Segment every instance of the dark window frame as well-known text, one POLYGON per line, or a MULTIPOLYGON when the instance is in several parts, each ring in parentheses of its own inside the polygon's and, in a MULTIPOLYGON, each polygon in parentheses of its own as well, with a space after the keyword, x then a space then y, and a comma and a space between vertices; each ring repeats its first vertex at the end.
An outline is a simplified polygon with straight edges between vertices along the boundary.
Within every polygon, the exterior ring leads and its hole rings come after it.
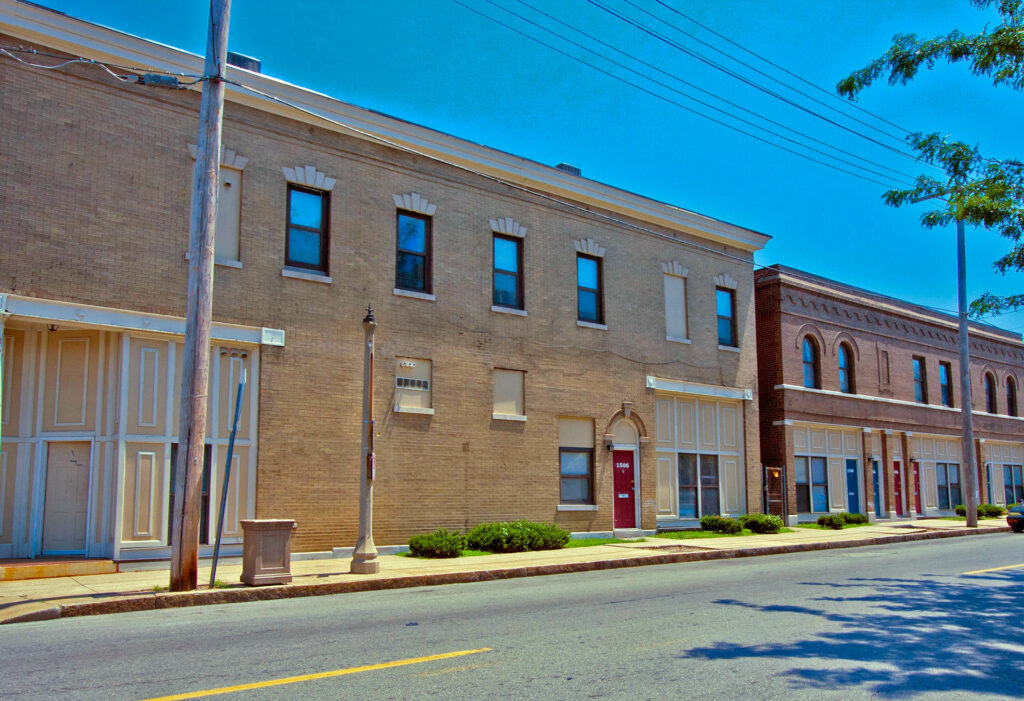
POLYGON ((950 408, 954 407, 955 399, 954 391, 952 381, 952 366, 950 362, 940 361, 939 366, 940 390, 940 400, 942 405, 950 408), (943 371, 945 371, 945 378, 943 378, 943 371))
POLYGON ((577 253, 577 320, 583 322, 588 323, 605 324, 605 315, 603 299, 603 258, 582 253, 577 253), (596 264, 597 288, 584 287, 581 283, 579 275, 579 263, 580 259, 593 260, 596 264), (582 314, 581 298, 580 291, 594 292, 596 297, 596 319, 584 318, 582 314))
POLYGON ((985 411, 990 414, 998 414, 998 410, 996 394, 996 384, 994 375, 990 372, 985 372, 983 376, 983 386, 985 398, 985 411))
POLYGON ((962 484, 960 480, 960 465, 956 463, 936 463, 937 508, 944 510, 951 510, 962 503, 962 484), (949 478, 953 475, 957 475, 955 482, 949 478), (954 500, 954 488, 957 492, 954 500))
POLYGON ((492 240, 492 305, 497 307, 521 310, 525 310, 524 280, 523 273, 524 244, 522 238, 494 232, 492 240), (498 268, 495 253, 495 242, 500 239, 514 243, 516 247, 516 261, 517 269, 515 273, 498 268), (497 288, 496 281, 498 275, 513 275, 516 283, 516 303, 511 305, 499 302, 497 298, 497 288))
POLYGON ((287 187, 286 198, 286 230, 285 253, 285 266, 287 267, 313 271, 328 274, 329 270, 330 195, 328 191, 311 188, 289 183, 287 187), (291 223, 291 204, 293 191, 301 192, 320 197, 321 201, 321 226, 319 229, 291 223), (312 264, 291 259, 290 254, 291 232, 292 228, 304 231, 317 233, 320 237, 320 264, 312 264))
POLYGON ((829 505, 828 464, 827 456, 795 456, 796 461, 805 460, 807 481, 800 482, 797 471, 794 465, 794 480, 797 496, 797 513, 828 513, 830 509, 829 505), (815 487, 824 488, 825 511, 814 511, 814 491, 815 487), (822 460, 824 464, 824 482, 814 482, 813 460, 822 460), (801 505, 807 505, 807 510, 801 510, 801 505))
POLYGON ((395 218, 396 230, 395 288, 398 289, 427 294, 433 294, 432 279, 432 253, 433 247, 432 224, 433 218, 432 216, 406 210, 397 209, 395 218), (420 220, 424 222, 424 251, 422 252, 399 248, 399 234, 402 216, 420 220), (400 284, 398 274, 401 261, 403 255, 415 256, 424 258, 423 269, 423 288, 405 286, 400 284))
POLYGON ((594 477, 594 448, 559 447, 559 503, 569 505, 595 505, 594 477), (562 456, 566 453, 586 454, 588 458, 588 475, 567 475, 562 472, 562 456), (562 492, 562 481, 567 479, 584 481, 587 486, 587 497, 583 499, 566 499, 562 492))
POLYGON ((736 292, 734 289, 723 287, 716 287, 715 303, 716 315, 716 332, 718 335, 718 345, 728 347, 735 348, 739 347, 738 331, 737 327, 736 292), (730 305, 730 315, 727 317, 723 316, 718 313, 718 294, 720 291, 729 295, 730 305), (720 320, 729 320, 730 336, 727 343, 723 343, 720 331, 720 320))
POLYGON ((1018 408, 1018 402, 1017 385, 1015 379, 1011 376, 1007 376, 1005 382, 1005 386, 1007 406, 1007 416, 1016 417, 1019 415, 1018 408))
POLYGON ((810 335, 805 335, 801 344, 801 362, 803 386, 806 388, 821 389, 821 352, 817 339, 810 335), (807 385, 807 379, 808 365, 810 365, 812 377, 812 385, 807 385), (807 348, 810 348, 812 357, 809 361, 807 358, 807 348))
POLYGON ((927 367, 926 359, 921 356, 912 356, 912 374, 914 386, 915 397, 915 401, 926 404, 929 403, 928 398, 927 367))
POLYGON ((1024 470, 1021 465, 1013 464, 1003 464, 1004 499, 1007 506, 1024 501, 1024 484, 1022 484, 1024 476, 1024 470))
POLYGON ((856 378, 855 365, 852 347, 847 342, 841 342, 837 350, 837 360, 839 372, 839 382, 840 392, 851 394, 856 394, 856 378), (843 375, 844 371, 846 374, 846 386, 844 389, 843 375), (846 366, 844 369, 844 357, 846 360, 846 366))

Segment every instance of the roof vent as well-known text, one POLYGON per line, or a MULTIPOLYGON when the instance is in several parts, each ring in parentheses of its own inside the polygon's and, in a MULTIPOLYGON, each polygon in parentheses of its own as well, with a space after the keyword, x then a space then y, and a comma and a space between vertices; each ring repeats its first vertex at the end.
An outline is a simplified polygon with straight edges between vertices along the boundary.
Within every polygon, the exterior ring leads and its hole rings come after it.
POLYGON ((581 176, 581 171, 578 167, 565 163, 560 163, 555 166, 556 168, 575 176, 581 176))
POLYGON ((261 60, 235 52, 227 51, 227 64, 257 73, 261 72, 261 60))

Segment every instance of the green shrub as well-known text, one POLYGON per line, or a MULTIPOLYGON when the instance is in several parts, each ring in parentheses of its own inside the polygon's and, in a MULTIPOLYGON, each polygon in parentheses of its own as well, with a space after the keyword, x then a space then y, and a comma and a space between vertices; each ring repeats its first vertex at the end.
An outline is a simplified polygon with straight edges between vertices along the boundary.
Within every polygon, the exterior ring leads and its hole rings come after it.
POLYGON ((858 513, 845 513, 838 514, 843 520, 845 524, 865 524, 870 522, 866 515, 858 513))
MULTIPOLYGON (((977 514, 979 518, 993 518, 1005 515, 1006 511, 1003 507, 997 505, 987 504, 979 504, 977 507, 977 514)), ((963 504, 954 506, 955 513, 959 516, 966 516, 966 508, 963 504)))
POLYGON ((738 520, 732 518, 709 515, 700 518, 701 530, 732 535, 737 535, 741 533, 743 527, 738 520))
POLYGON ((837 513, 827 515, 819 516, 817 520, 817 525, 837 530, 842 529, 845 524, 845 520, 842 514, 837 513))
POLYGON ((991 504, 982 504, 978 506, 978 512, 980 517, 991 518, 996 518, 1005 515, 1006 511, 1003 507, 991 504))
POLYGON ((779 533, 784 524, 782 519, 777 516, 765 514, 754 513, 740 516, 737 520, 741 527, 760 534, 779 533))
POLYGON ((461 534, 440 528, 433 533, 424 535, 417 535, 410 538, 409 543, 410 552, 414 557, 431 558, 453 558, 459 556, 466 546, 466 538, 461 534))
POLYGON ((560 549, 569 542, 569 532, 552 524, 539 523, 522 520, 511 522, 492 522, 477 524, 466 536, 468 548, 497 553, 560 549))

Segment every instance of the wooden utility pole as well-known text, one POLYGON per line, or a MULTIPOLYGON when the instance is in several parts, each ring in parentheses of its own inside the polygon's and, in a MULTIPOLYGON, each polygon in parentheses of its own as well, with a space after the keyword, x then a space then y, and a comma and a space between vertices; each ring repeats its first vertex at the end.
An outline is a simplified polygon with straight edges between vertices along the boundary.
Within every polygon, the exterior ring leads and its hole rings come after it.
POLYGON ((200 510, 209 376, 209 360, 214 252, 214 231, 216 216, 223 109, 225 86, 223 80, 226 61, 230 0, 211 0, 207 47, 200 111, 197 153, 193 181, 190 229, 188 293, 178 438, 179 447, 175 471, 170 587, 171 591, 187 591, 197 588, 200 510))
POLYGON ((964 488, 963 501, 966 511, 966 526, 972 528, 977 527, 977 507, 978 503, 977 470, 972 420, 973 411, 971 382, 968 319, 967 313, 965 232, 963 220, 958 216, 956 222, 958 273, 958 323, 961 400, 962 446, 963 482, 964 488))

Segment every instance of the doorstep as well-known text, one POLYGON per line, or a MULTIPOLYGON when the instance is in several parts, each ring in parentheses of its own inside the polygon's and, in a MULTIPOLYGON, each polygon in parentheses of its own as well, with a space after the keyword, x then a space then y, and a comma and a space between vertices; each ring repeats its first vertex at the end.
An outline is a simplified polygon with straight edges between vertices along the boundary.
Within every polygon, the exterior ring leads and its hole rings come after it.
POLYGON ((110 574, 118 571, 117 565, 111 560, 107 559, 28 559, 24 560, 0 560, 0 581, 7 581, 89 575, 110 574))

